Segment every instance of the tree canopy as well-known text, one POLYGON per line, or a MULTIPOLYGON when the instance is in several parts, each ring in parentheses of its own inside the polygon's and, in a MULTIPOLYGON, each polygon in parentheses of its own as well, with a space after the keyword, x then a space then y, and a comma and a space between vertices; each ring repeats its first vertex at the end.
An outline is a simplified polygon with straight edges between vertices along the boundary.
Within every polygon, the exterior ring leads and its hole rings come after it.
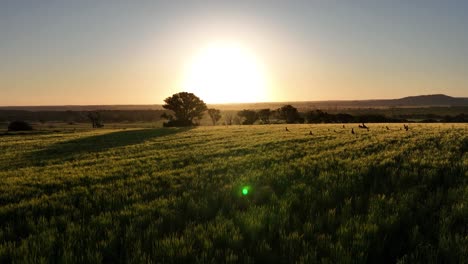
POLYGON ((198 97, 192 93, 185 92, 181 92, 173 95, 165 99, 164 102, 163 108, 170 110, 174 113, 175 118, 167 118, 170 120, 164 125, 171 126, 190 126, 194 125, 194 120, 202 118, 204 113, 207 109, 206 104, 198 97))
POLYGON ((286 105, 278 109, 278 111, 280 119, 282 119, 286 121, 286 123, 295 123, 299 121, 300 121, 300 116, 297 109, 291 105, 286 105))
POLYGON ((266 108, 268 109, 262 109, 257 112, 258 117, 264 125, 265 124, 269 124, 270 122, 270 115, 272 114, 270 109, 266 108))
POLYGON ((28 123, 24 121, 12 121, 8 126, 8 131, 28 131, 33 130, 32 126, 28 123))
POLYGON ((255 111, 251 110, 245 110, 245 109, 243 110, 238 112, 238 116, 242 118, 243 120, 242 124, 246 125, 250 125, 254 123, 258 118, 257 114, 255 111))
POLYGON ((217 125, 216 124, 221 118, 221 111, 218 109, 211 108, 207 110, 208 113, 212 121, 213 125, 217 125))

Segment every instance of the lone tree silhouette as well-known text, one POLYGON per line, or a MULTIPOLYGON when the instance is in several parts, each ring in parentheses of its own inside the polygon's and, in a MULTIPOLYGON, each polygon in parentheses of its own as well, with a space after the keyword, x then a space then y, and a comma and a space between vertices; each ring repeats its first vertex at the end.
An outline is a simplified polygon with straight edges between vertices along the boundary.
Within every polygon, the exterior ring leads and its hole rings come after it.
POLYGON ((221 111, 218 109, 211 108, 207 110, 208 113, 213 123, 213 126, 217 124, 216 123, 221 119, 221 111))
POLYGON ((167 98, 163 101, 166 103, 163 108, 173 111, 175 117, 173 119, 171 115, 167 115, 168 122, 163 124, 165 126, 194 126, 193 119, 200 119, 203 117, 203 113, 207 110, 206 104, 199 98, 192 93, 185 92, 181 92, 175 94, 167 98))
POLYGON ((226 125, 232 125, 233 123, 233 119, 234 117, 232 113, 228 112, 226 113, 225 114, 225 121, 226 125))
POLYGON ((87 115, 88 119, 91 121, 93 129, 94 128, 102 128, 104 125, 102 121, 100 113, 96 111, 92 112, 89 112, 87 115))
POLYGON ((8 131, 28 131, 33 130, 32 126, 28 123, 24 121, 12 121, 8 126, 8 131))

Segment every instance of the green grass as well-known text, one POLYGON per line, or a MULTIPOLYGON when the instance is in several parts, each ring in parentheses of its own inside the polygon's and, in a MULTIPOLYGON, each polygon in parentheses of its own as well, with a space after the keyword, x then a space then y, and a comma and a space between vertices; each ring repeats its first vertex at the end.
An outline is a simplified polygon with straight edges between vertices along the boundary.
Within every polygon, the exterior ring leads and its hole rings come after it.
POLYGON ((467 125, 410 124, 410 131, 401 130, 401 124, 370 124, 370 131, 358 129, 356 125, 347 124, 345 129, 340 125, 288 125, 289 133, 282 125, 181 128, 109 129, 87 130, 0 136, 0 263, 142 263, 179 262, 222 263, 226 262, 381 263, 429 263, 434 262, 459 263, 468 260, 468 148, 467 125), (355 129, 356 135, 350 133, 351 127, 355 129))

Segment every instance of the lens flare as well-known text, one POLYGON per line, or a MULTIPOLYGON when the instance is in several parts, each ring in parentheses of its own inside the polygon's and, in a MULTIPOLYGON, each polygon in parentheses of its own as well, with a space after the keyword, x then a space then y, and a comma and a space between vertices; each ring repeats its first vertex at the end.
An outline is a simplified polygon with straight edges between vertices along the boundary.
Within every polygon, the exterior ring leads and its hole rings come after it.
POLYGON ((245 186, 247 187, 243 187, 242 190, 242 194, 245 196, 249 194, 249 187, 245 186))

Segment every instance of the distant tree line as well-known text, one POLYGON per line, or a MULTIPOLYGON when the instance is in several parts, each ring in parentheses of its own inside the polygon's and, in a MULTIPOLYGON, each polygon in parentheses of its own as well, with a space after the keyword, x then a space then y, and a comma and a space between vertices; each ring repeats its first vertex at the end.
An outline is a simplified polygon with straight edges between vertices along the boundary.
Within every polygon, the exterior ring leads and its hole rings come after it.
POLYGON ((446 115, 441 117, 439 116, 433 116, 430 118, 425 119, 420 122, 429 123, 435 123, 439 122, 446 123, 464 123, 468 122, 468 114, 462 114, 464 113, 453 116, 446 115))
MULTIPOLYGON (((241 120, 240 124, 247 125, 256 123, 259 124, 282 123, 292 124, 295 123, 368 123, 380 123, 403 122, 408 122, 408 119, 392 118, 382 115, 370 114, 358 115, 354 116, 346 113, 330 114, 321 110, 314 110, 303 113, 299 112, 296 108, 291 105, 286 105, 275 110, 268 109, 254 110, 249 110, 245 109, 236 113, 241 120)), ((455 122, 467 122, 462 120, 466 120, 466 118, 455 117, 451 119, 443 119, 446 120, 458 120, 455 122)))
MULTIPOLYGON (((320 110, 315 110, 304 112, 300 112, 292 106, 288 106, 273 110, 269 109, 232 111, 222 111, 218 109, 214 109, 206 111, 208 120, 203 124, 214 124, 235 125, 289 123, 375 123, 408 122, 416 117, 409 115, 395 117, 391 117, 381 114, 355 114, 341 113, 333 114, 320 110)), ((37 111, 39 112, 16 110, 0 110, 0 122, 7 123, 17 120, 42 123, 49 122, 82 123, 93 123, 88 114, 96 112, 94 111, 37 111)), ((170 116, 170 111, 164 110, 103 110, 98 112, 100 123, 104 124, 108 123, 157 122, 163 120, 168 120, 165 115, 170 116)), ((425 123, 461 123, 468 122, 468 114, 460 114, 452 116, 448 115, 443 116, 431 114, 426 116, 418 115, 417 118, 425 123)), ((201 121, 196 119, 197 125, 201 121)))
MULTIPOLYGON (((94 113, 97 111, 34 111, 12 110, 0 110, 0 122, 7 122, 15 120, 24 120, 32 122, 51 122, 82 123, 90 122, 89 115, 90 113, 94 113)), ((164 110, 102 110, 98 112, 100 116, 100 120, 104 123, 137 122, 156 122, 161 120, 161 114, 168 111, 164 110)))
POLYGON ((383 115, 371 114, 358 115, 354 116, 353 115, 344 113, 332 114, 319 110, 310 111, 305 114, 305 120, 309 123, 381 123, 404 122, 408 122, 408 120, 404 119, 391 118, 383 115))
MULTIPOLYGON (((256 123, 260 124, 281 123, 385 123, 412 122, 407 119, 415 118, 410 115, 405 115, 406 118, 396 117, 391 117, 380 114, 365 114, 353 115, 346 113, 331 114, 321 110, 313 110, 305 112, 299 112, 297 109, 290 105, 286 105, 275 110, 267 109, 255 110, 243 110, 237 113, 241 119, 241 123, 246 125, 256 123)), ((431 118, 424 119, 420 117, 421 121, 427 123, 434 122, 448 123, 453 122, 468 122, 468 115, 464 114, 460 114, 453 116, 445 115, 447 116, 430 115, 431 118)))

